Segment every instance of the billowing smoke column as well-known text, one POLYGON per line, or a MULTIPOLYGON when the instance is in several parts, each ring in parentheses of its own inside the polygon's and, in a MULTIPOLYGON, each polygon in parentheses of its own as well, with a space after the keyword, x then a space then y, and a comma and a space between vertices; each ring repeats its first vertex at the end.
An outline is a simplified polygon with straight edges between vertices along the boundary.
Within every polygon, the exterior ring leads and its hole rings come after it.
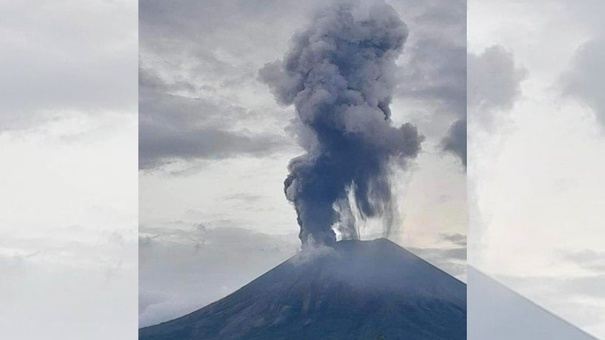
POLYGON ((260 79, 269 85, 277 100, 284 105, 294 104, 298 118, 294 123, 298 141, 307 153, 291 160, 289 167, 290 174, 285 181, 285 193, 296 209, 303 246, 310 242, 330 244, 336 241, 335 227, 342 235, 343 239, 358 239, 357 220, 380 216, 388 231, 395 212, 389 178, 389 166, 395 163, 404 167, 408 159, 417 156, 423 139, 411 123, 395 128, 391 123, 389 107, 395 86, 396 67, 395 60, 401 52, 408 33, 406 27, 393 8, 382 1, 376 1, 369 5, 350 0, 339 1, 317 12, 308 28, 294 36, 291 48, 283 60, 265 66, 259 73, 260 79))

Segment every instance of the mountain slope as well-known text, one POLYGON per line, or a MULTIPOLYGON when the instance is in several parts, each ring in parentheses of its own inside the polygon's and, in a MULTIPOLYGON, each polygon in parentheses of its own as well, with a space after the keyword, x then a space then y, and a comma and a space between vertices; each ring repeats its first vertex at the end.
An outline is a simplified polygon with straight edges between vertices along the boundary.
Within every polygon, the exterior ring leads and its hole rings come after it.
POLYGON ((464 284, 388 240, 382 239, 373 241, 343 241, 336 243, 333 249, 325 247, 315 250, 316 256, 304 252, 283 263, 227 297, 186 316, 140 330, 140 340, 239 339, 375 339, 383 337, 388 340, 395 339, 437 340, 442 339, 466 339, 466 288, 464 284))
POLYGON ((468 265, 468 283, 470 288, 468 298, 469 311, 468 318, 469 330, 468 328, 469 339, 515 340, 534 340, 538 339, 561 340, 596 340, 596 339, 567 322, 544 309, 493 279, 468 265))

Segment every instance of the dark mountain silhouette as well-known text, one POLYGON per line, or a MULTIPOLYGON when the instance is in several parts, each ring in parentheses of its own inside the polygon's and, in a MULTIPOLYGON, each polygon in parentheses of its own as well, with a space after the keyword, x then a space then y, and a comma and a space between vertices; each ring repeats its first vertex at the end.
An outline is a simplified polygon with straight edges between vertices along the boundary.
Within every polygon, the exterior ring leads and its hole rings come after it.
POLYGON ((140 340, 239 339, 288 339, 292 340, 337 339, 382 339, 386 340, 403 339, 409 340, 466 339, 466 285, 404 249, 385 239, 370 241, 338 241, 333 248, 323 247, 306 250, 271 270, 232 294, 193 313, 158 325, 142 328, 139 332, 140 340))

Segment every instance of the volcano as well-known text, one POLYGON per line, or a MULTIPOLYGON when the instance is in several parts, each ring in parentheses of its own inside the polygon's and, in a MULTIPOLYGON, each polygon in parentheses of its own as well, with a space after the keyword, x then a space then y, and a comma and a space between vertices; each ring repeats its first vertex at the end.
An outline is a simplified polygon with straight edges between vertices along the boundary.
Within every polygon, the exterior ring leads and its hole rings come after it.
POLYGON ((371 339, 384 339, 447 340, 466 339, 466 285, 385 238, 371 241, 340 241, 331 246, 309 247, 230 295, 190 314, 164 323, 140 329, 139 340, 169 340, 244 339, 256 340, 285 339, 371 339))

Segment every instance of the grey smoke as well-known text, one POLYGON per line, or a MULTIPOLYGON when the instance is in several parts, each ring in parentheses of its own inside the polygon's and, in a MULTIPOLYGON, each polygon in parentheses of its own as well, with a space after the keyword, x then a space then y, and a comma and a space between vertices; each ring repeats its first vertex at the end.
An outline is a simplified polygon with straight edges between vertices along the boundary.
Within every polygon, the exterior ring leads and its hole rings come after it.
MULTIPOLYGON (((467 72, 468 76, 467 83, 468 94, 467 99, 467 107, 472 113, 471 121, 480 122, 483 128, 489 129, 494 123, 494 116, 493 111, 510 110, 521 93, 520 83, 527 75, 526 70, 516 65, 513 55, 502 46, 496 45, 487 48, 480 54, 468 53, 467 58, 467 72)), ((450 152, 458 157, 466 169, 467 163, 467 118, 466 113, 451 125, 447 136, 442 140, 443 151, 450 152)))
POLYGON ((469 53, 467 58, 468 76, 468 109, 474 112, 472 119, 481 122, 484 127, 488 128, 492 125, 494 117, 492 111, 497 110, 501 111, 506 110, 510 110, 521 94, 521 81, 525 79, 527 75, 527 71, 516 64, 513 54, 500 45, 495 45, 487 48, 480 54, 475 54, 469 53))
POLYGON ((268 64, 259 71, 260 79, 269 85, 278 102, 284 105, 295 105, 297 119, 293 125, 300 145, 306 150, 306 154, 292 159, 289 165, 290 173, 285 181, 285 195, 295 206, 301 231, 299 235, 304 245, 311 239, 322 244, 330 244, 336 240, 335 227, 346 240, 358 238, 357 221, 373 217, 382 217, 387 233, 396 215, 389 177, 389 166, 394 163, 404 167, 409 159, 418 155, 423 137, 418 134, 416 127, 408 123, 398 127, 392 126, 389 107, 396 84, 396 59, 402 50, 408 34, 408 30, 393 8, 382 1, 375 1, 368 5, 353 0, 335 2, 317 11, 309 27, 293 37, 291 47, 283 60, 268 64))
POLYGON ((602 59, 605 58, 605 36, 592 40, 581 45, 576 52, 570 69, 563 77, 563 86, 564 94, 575 97, 588 105, 594 111, 597 120, 605 129, 605 96, 602 91, 605 85, 605 66, 602 59))
POLYGON ((467 118, 465 117, 454 122, 449 128, 447 136, 443 139, 442 143, 444 151, 452 153, 458 157, 462 163, 462 164, 466 170, 467 164, 467 118))
POLYGON ((398 97, 422 102, 431 106, 427 120, 433 124, 421 127, 428 139, 440 137, 442 150, 452 154, 466 167, 466 131, 465 127, 467 114, 467 65, 466 0, 440 1, 436 0, 404 1, 400 8, 407 10, 406 16, 413 33, 406 45, 406 55, 403 59, 404 67, 398 78, 398 97), (440 122, 447 122, 450 126, 444 138, 440 122), (413 11, 416 15, 409 15, 413 11))

